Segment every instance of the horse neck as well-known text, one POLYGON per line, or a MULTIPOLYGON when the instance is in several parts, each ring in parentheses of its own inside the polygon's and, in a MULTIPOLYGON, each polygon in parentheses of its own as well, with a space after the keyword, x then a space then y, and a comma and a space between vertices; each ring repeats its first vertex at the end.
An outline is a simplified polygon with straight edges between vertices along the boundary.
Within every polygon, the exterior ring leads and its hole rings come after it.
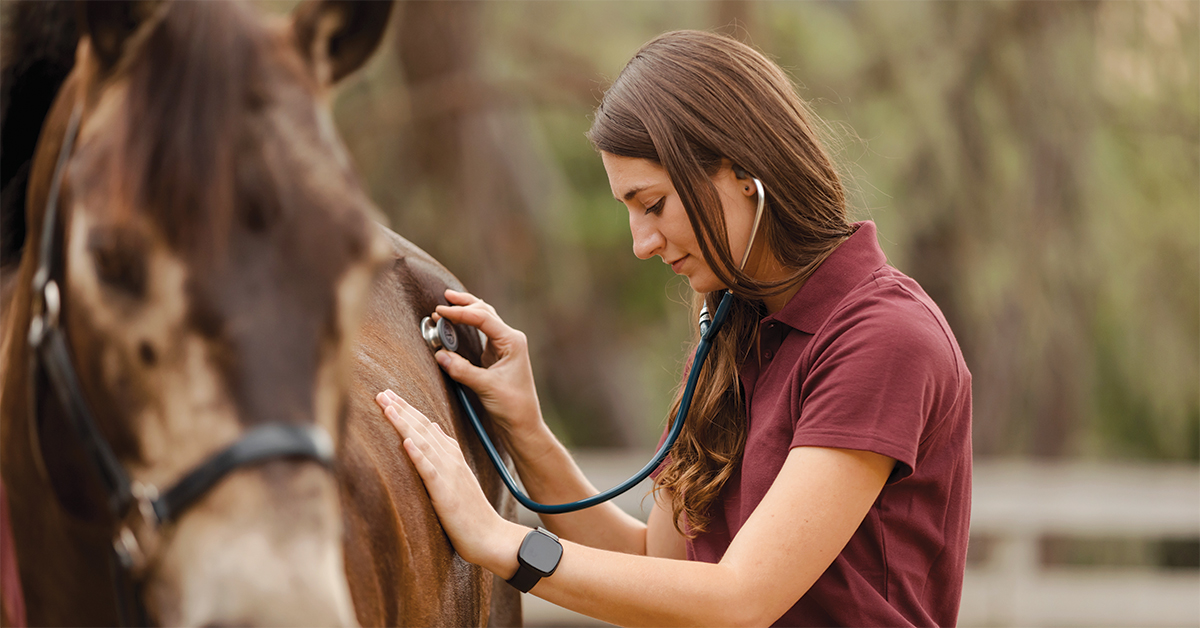
POLYGON ((30 368, 31 350, 26 339, 31 317, 31 287, 50 183, 78 83, 72 72, 46 118, 27 183, 26 238, 18 261, 0 269, 0 416, 0 476, 4 481, 29 625, 114 625, 118 623, 109 563, 111 532, 108 526, 78 521, 60 508, 53 488, 38 464, 32 434, 30 368))
POLYGON ((10 342, 5 346, 2 396, 0 400, 0 474, 5 484, 18 563, 29 625, 115 625, 118 620, 113 599, 114 588, 109 570, 110 531, 106 526, 78 521, 62 510, 47 477, 41 472, 34 457, 29 398, 28 348, 25 342, 10 342))

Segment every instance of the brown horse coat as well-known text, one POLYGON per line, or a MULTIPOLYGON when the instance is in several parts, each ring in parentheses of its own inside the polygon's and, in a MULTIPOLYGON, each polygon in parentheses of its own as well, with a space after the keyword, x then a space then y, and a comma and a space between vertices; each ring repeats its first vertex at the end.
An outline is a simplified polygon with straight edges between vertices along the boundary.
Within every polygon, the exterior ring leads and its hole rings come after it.
MULTIPOLYGON (((457 439, 490 500, 502 515, 515 520, 516 506, 468 424, 419 331, 419 321, 444 301, 445 288, 463 289, 460 283, 433 258, 400 236, 387 231, 397 258, 375 283, 360 336, 350 394, 349 416, 340 452, 340 482, 346 534, 345 560, 358 619, 365 625, 465 626, 486 624, 508 626, 521 624, 520 597, 516 590, 479 567, 465 562, 456 554, 440 526, 422 482, 403 451, 394 428, 382 416, 373 396, 390 387, 457 439)), ((477 362, 481 349, 478 334, 460 334, 460 352, 477 362)))
MULTIPOLYGON (((232 473, 182 517, 162 530, 137 529, 147 556, 136 576, 144 580, 151 618, 170 623, 343 623, 346 609, 322 606, 346 589, 362 625, 471 625, 520 623, 519 594, 454 554, 414 470, 372 399, 384 387, 395 389, 461 440, 495 506, 511 518, 515 509, 463 421, 416 326, 455 278, 417 247, 369 222, 365 198, 320 110, 326 87, 361 65, 375 47, 388 13, 377 3, 309 2, 297 8, 293 22, 263 27, 244 22, 249 12, 220 3, 183 3, 186 19, 169 3, 82 3, 91 30, 80 45, 80 60, 43 125, 37 155, 30 157, 26 243, 13 264, 0 269, 0 472, 5 484, 30 625, 114 625, 117 621, 108 554, 117 524, 104 512, 102 490, 49 392, 29 379, 30 284, 51 174, 74 101, 86 95, 83 132, 64 195, 59 279, 64 287, 64 325, 88 402, 122 463, 135 478, 163 486, 261 421, 326 423, 338 442, 338 467, 332 479, 314 464, 279 460, 232 473), (126 72, 159 90, 146 98, 166 101, 146 109, 163 128, 129 133, 127 140, 150 147, 136 162, 158 170, 141 196, 103 176, 130 166, 108 140, 109 120, 147 121, 112 107, 132 91, 126 72), (202 39, 175 46, 171 38, 200 22, 224 41, 257 49, 261 84, 241 85, 243 58, 202 39), (189 130, 195 152, 156 153, 174 112, 182 110, 215 127, 189 130), (206 42, 237 76, 194 63, 166 74, 147 71, 206 42), (262 117, 251 123, 221 118, 222 102, 204 100, 231 86, 247 91, 231 100, 228 111, 279 105, 286 121, 262 117), (187 197, 183 179, 194 171, 231 185, 187 197), (345 280, 390 258, 367 291, 345 280), (187 243, 198 231, 214 235, 223 231, 231 238, 193 251, 187 243), (314 579, 311 556, 342 568, 314 579), (226 208, 195 200, 221 198, 222 189, 235 198, 226 208), (295 78, 305 72, 319 87, 296 87, 295 78), (264 141, 261 148, 230 141, 233 136, 264 141), (193 611, 198 604, 218 613, 207 619, 193 611), (313 170, 278 176, 297 164, 313 170), (187 86, 197 76, 214 82, 187 86), (124 246, 130 233, 140 245, 124 246)), ((479 355, 478 337, 468 339, 466 353, 479 355)))

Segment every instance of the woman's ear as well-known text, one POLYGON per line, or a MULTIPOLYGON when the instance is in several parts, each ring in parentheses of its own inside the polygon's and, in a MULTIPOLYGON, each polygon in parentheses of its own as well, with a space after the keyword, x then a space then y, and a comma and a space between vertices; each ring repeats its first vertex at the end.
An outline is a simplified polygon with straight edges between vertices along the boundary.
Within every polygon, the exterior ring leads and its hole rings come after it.
POLYGON ((330 87, 363 66, 374 53, 384 35, 393 6, 393 2, 342 0, 310 0, 298 6, 293 12, 293 30, 300 53, 309 63, 319 84, 323 87, 330 87))

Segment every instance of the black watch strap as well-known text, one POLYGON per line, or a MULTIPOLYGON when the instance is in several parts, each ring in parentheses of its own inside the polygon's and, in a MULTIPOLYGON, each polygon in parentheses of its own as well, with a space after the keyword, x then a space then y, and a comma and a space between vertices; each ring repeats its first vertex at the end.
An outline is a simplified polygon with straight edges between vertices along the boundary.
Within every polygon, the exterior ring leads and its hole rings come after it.
POLYGON ((530 568, 525 565, 520 564, 515 575, 506 582, 521 592, 526 593, 541 580, 542 576, 530 568))

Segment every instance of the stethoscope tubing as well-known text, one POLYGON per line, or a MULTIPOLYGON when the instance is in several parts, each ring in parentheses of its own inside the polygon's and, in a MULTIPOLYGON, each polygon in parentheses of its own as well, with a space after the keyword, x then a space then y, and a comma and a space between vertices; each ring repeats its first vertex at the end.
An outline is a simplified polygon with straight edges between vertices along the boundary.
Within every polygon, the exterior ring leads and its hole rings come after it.
POLYGON ((573 502, 558 504, 544 504, 534 501, 521 491, 494 446, 462 385, 451 379, 453 389, 473 428, 505 485, 519 503, 531 511, 542 514, 562 514, 578 511, 604 502, 624 493, 648 477, 658 467, 668 454, 681 433, 702 368, 712 346, 712 342, 728 314, 733 297, 732 292, 727 290, 723 296, 713 316, 712 323, 701 330, 701 339, 696 350, 677 414, 665 439, 651 460, 636 474, 620 484, 593 496, 573 502))
MULTIPOLYGON (((624 493, 648 477, 658 468, 678 439, 689 411, 699 376, 717 333, 727 317, 733 297, 732 291, 726 290, 713 315, 711 324, 707 323, 706 311, 702 312, 700 324, 701 338, 696 350, 677 414, 665 439, 650 461, 636 474, 620 484, 593 496, 578 501, 559 504, 544 504, 534 501, 520 490, 487 433, 462 385, 451 379, 451 385, 472 426, 503 482, 518 502, 533 512, 544 514, 561 514, 578 511, 604 502, 624 493)), ((765 194, 761 180, 753 178, 757 194, 757 205, 750 236, 739 267, 743 269, 749 258, 764 208, 765 194)))

